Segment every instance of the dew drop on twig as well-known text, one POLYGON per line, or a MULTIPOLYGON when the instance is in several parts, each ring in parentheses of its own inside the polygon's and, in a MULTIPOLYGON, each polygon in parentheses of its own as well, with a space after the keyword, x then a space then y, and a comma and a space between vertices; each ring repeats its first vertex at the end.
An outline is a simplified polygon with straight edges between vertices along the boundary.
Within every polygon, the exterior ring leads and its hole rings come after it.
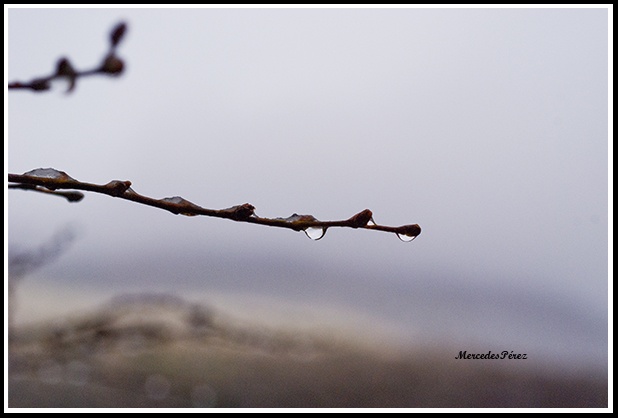
MULTIPOLYGON (((195 209, 200 207, 193 203, 179 196, 175 196, 173 197, 169 197, 161 199, 161 201, 171 203, 184 208, 191 209, 195 209)), ((180 211, 174 212, 185 216, 196 216, 196 213, 189 211, 184 211, 180 210, 180 211)))
POLYGON ((399 239, 404 242, 410 242, 414 240, 417 236, 418 235, 412 235, 400 234, 398 233, 396 234, 399 239))
POLYGON ((53 168, 38 168, 27 172, 23 175, 34 177, 54 179, 73 179, 62 171, 57 170, 53 168))
POLYGON ((277 218, 291 223, 294 222, 313 221, 317 221, 317 220, 314 216, 310 215, 300 215, 295 213, 290 216, 286 218, 277 218))
POLYGON ((163 201, 172 203, 176 204, 191 203, 179 196, 175 196, 173 197, 168 197, 161 199, 163 201))
POLYGON ((316 241, 321 239, 325 235, 327 228, 323 227, 310 227, 304 230, 304 231, 308 238, 309 238, 316 241))

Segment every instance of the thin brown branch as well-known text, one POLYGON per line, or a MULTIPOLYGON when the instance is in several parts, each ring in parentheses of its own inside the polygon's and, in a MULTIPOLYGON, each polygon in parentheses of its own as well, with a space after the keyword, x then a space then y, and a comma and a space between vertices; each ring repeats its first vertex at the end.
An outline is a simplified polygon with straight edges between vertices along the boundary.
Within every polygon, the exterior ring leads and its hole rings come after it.
POLYGON ((109 50, 102 60, 101 64, 94 68, 88 70, 80 71, 76 70, 68 59, 63 57, 58 60, 55 71, 49 76, 36 78, 28 82, 16 81, 8 84, 8 89, 13 90, 22 89, 38 92, 50 90, 52 81, 59 79, 68 81, 68 86, 67 93, 73 91, 79 78, 95 75, 107 75, 118 76, 123 72, 124 66, 124 62, 116 56, 115 50, 126 32, 127 26, 123 21, 114 27, 110 34, 110 46, 109 50))
POLYGON ((28 184, 11 184, 7 187, 10 189, 15 189, 30 190, 43 193, 50 194, 58 196, 65 198, 70 202, 77 202, 83 200, 84 194, 80 192, 72 191, 65 191, 67 192, 60 191, 50 190, 46 188, 34 185, 28 184))
POLYGON ((64 172, 49 168, 39 168, 23 174, 8 174, 9 182, 17 183, 8 187, 27 189, 31 187, 44 188, 51 191, 63 189, 83 190, 107 195, 166 210, 172 213, 188 216, 195 216, 199 215, 229 219, 236 221, 290 229, 297 231, 303 231, 311 238, 316 240, 323 237, 327 229, 335 227, 358 228, 375 230, 394 233, 403 241, 411 241, 421 233, 421 227, 417 224, 413 224, 396 227, 375 224, 373 220, 373 213, 367 208, 348 219, 337 221, 321 221, 310 215, 302 215, 294 214, 286 218, 266 218, 257 216, 253 205, 247 203, 224 209, 208 209, 195 204, 179 196, 157 199, 142 195, 134 191, 131 187, 132 183, 128 181, 113 180, 105 184, 95 184, 78 181, 64 172))

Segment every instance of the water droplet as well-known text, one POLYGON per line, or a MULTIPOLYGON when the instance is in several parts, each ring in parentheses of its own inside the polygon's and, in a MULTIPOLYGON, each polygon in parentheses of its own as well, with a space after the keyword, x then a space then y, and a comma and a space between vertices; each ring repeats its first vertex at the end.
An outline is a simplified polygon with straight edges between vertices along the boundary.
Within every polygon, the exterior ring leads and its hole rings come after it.
POLYGON ((62 171, 57 170, 52 168, 38 168, 27 172, 23 175, 34 177, 46 178, 55 179, 73 179, 62 171))
POLYGON ((179 196, 175 196, 173 197, 169 197, 161 199, 163 201, 164 201, 176 204, 181 204, 187 202, 185 199, 179 196))
POLYGON ((397 233, 397 236, 401 241, 406 242, 410 242, 414 240, 417 236, 418 235, 411 235, 401 234, 397 233))
POLYGON ((300 215, 295 213, 293 214, 287 218, 278 218, 276 219, 281 219, 287 222, 292 222, 313 221, 317 221, 317 220, 314 216, 310 215, 300 215))
POLYGON ((319 240, 325 235, 327 228, 323 227, 310 227, 304 230, 304 231, 307 236, 308 237, 313 240, 319 240))
MULTIPOLYGON (((175 196, 173 197, 169 197, 161 199, 161 201, 167 202, 187 208, 200 208, 199 206, 179 196, 175 196)), ((181 210, 176 213, 187 216, 196 216, 196 213, 190 212, 184 212, 181 210)))
POLYGON ((168 396, 170 391, 171 385, 167 378, 159 374, 154 374, 147 378, 144 386, 148 397, 154 400, 160 400, 164 399, 168 396))

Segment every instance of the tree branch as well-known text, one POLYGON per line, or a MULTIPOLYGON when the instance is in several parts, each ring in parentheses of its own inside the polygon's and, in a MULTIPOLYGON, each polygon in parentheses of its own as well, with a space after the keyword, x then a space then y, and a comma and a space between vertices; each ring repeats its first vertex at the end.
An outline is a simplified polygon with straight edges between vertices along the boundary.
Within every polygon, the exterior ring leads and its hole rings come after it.
POLYGON ((139 194, 132 189, 130 181, 113 180, 105 184, 100 185, 78 181, 64 172, 49 168, 39 168, 20 175, 8 173, 8 181, 19 184, 9 185, 9 188, 32 189, 54 191, 58 189, 68 189, 88 191, 107 195, 166 210, 174 214, 179 214, 187 216, 195 216, 199 215, 229 219, 239 222, 244 222, 289 229, 305 232, 309 238, 316 240, 322 239, 328 228, 337 227, 358 228, 375 230, 394 233, 403 241, 412 241, 422 232, 419 225, 413 224, 394 227, 376 224, 373 220, 373 214, 368 208, 345 220, 335 221, 321 221, 310 215, 302 215, 294 214, 286 218, 266 218, 257 216, 253 205, 247 203, 220 210, 204 208, 178 196, 160 199, 156 199, 139 194))
MULTIPOLYGON (((160 199, 156 199, 139 194, 132 189, 130 181, 113 180, 103 185, 81 182, 72 178, 64 172, 49 168, 39 168, 23 174, 9 174, 10 188, 36 191, 61 196, 72 202, 80 201, 85 195, 77 191, 61 192, 56 189, 71 189, 88 191, 107 195, 166 210, 172 213, 193 216, 199 215, 229 219, 236 221, 290 229, 297 231, 304 231, 309 238, 316 240, 322 239, 328 228, 335 227, 362 228, 394 233, 403 241, 413 241, 421 232, 421 228, 416 224, 395 227, 379 225, 374 222, 372 212, 366 209, 345 220, 335 221, 320 221, 311 215, 302 215, 294 214, 286 218, 264 218, 256 215, 254 206, 248 203, 218 210, 201 207, 178 196, 160 199)), ((13 82, 8 84, 8 89, 27 89, 37 92, 49 90, 54 79, 65 79, 70 83, 66 93, 73 91, 78 78, 97 74, 120 75, 124 68, 124 62, 116 56, 115 51, 127 30, 127 25, 123 22, 116 25, 110 33, 110 49, 99 66, 87 71, 76 71, 67 58, 61 58, 57 63, 55 72, 49 76, 36 78, 29 82, 13 82)))
POLYGON ((16 81, 8 84, 8 90, 25 89, 36 92, 48 91, 51 87, 51 82, 56 79, 63 79, 67 80, 69 85, 67 90, 67 94, 75 89, 77 78, 99 74, 117 76, 121 74, 124 68, 124 62, 116 56, 115 52, 116 48, 126 33, 127 27, 125 23, 121 22, 114 27, 110 34, 110 48, 99 66, 89 70, 81 71, 77 71, 67 58, 60 58, 57 63, 55 72, 48 76, 36 78, 29 82, 16 81))
POLYGON ((84 195, 83 193, 72 191, 65 192, 50 190, 46 188, 30 184, 11 184, 7 187, 10 189, 17 189, 37 191, 38 192, 55 195, 66 198, 70 202, 77 202, 83 199, 84 195))

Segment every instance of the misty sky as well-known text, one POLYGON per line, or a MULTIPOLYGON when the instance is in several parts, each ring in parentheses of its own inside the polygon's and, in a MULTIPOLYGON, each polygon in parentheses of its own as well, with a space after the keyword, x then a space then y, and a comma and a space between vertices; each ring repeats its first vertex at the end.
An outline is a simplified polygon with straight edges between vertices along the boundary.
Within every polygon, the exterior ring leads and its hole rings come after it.
MULTIPOLYGON (((33 192, 10 191, 8 209, 8 245, 22 252, 40 245, 65 228, 73 228, 78 238, 60 259, 34 273, 24 283, 31 292, 63 286, 84 294, 96 289, 110 293, 139 290, 156 291, 242 293, 310 304, 321 302, 407 323, 413 329, 465 327, 471 335, 489 326, 482 305, 492 314, 506 308, 509 315, 542 312, 548 304, 573 316, 536 321, 542 331, 567 335, 573 327, 607 329, 608 249, 608 9, 418 9, 9 9, 8 14, 8 82, 51 74, 59 57, 67 56, 78 70, 96 66, 107 49, 109 29, 123 19, 130 28, 117 53, 126 60, 126 72, 119 78, 94 77, 80 80, 74 93, 64 95, 62 85, 50 93, 10 92, 8 116, 8 172, 21 173, 40 167, 53 167, 85 182, 106 183, 113 179, 130 180, 137 192, 157 198, 179 195, 206 208, 222 208, 249 202, 261 217, 287 217, 293 213, 310 214, 321 220, 345 219, 368 207, 376 222, 390 226, 419 223, 423 233, 412 243, 403 243, 390 233, 333 228, 317 243, 296 232, 205 217, 186 217, 93 193, 77 204, 33 192)), ((496 341, 517 341, 517 332, 527 335, 526 327, 496 331, 496 341)), ((60 294, 49 304, 70 305, 74 297, 60 294)), ((607 335, 591 342, 602 352, 607 335)))

